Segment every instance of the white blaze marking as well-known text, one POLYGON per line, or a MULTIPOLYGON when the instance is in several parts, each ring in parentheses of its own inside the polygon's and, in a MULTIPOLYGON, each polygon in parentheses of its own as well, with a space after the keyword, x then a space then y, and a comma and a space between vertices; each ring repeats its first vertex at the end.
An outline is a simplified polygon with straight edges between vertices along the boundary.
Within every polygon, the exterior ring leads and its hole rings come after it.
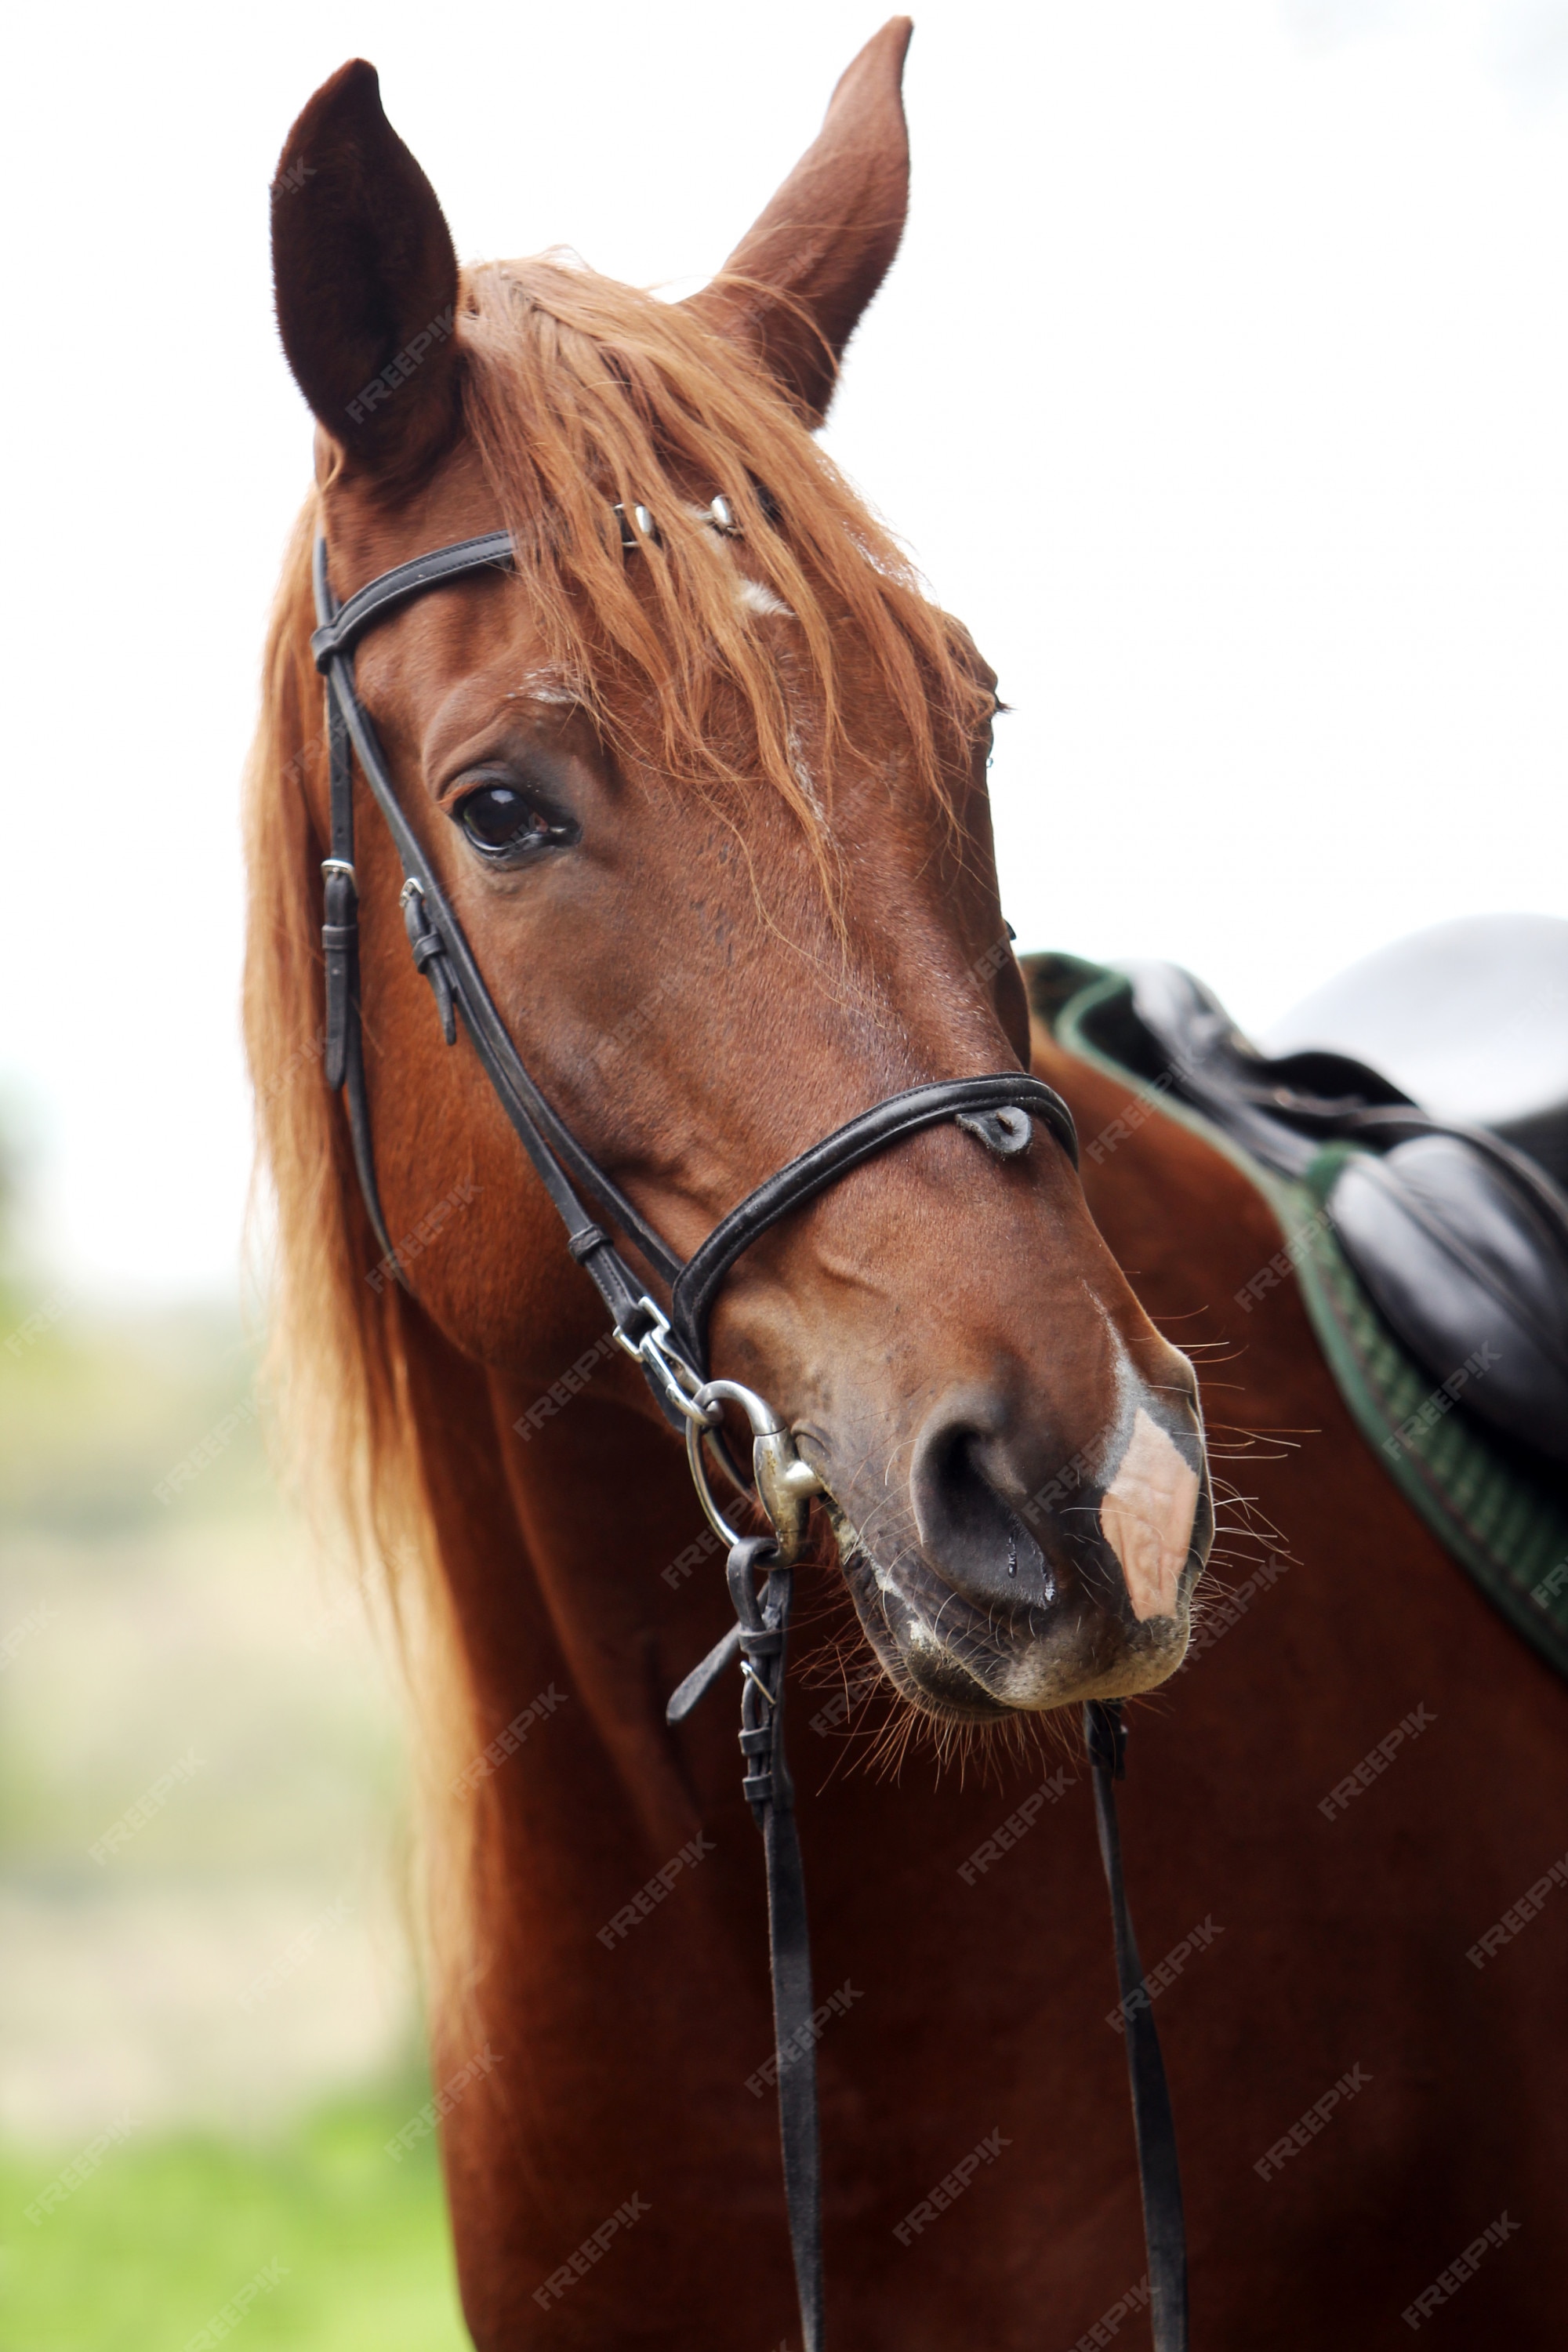
POLYGON ((719 551, 737 574, 735 593, 742 607, 760 616, 781 615, 794 619, 793 611, 764 583, 754 580, 739 569, 728 533, 721 530, 708 509, 689 505, 686 510, 692 520, 710 531, 719 551))
POLYGON ((793 617, 789 607, 766 585, 742 574, 738 584, 737 593, 740 601, 745 608, 759 615, 780 615, 793 617))
POLYGON ((1189 1551, 1200 1480, 1167 1434, 1141 1406, 1135 1413, 1131 1440, 1100 1507, 1101 1530, 1121 1561, 1133 1612, 1138 1621, 1174 1614, 1178 1580, 1189 1551))

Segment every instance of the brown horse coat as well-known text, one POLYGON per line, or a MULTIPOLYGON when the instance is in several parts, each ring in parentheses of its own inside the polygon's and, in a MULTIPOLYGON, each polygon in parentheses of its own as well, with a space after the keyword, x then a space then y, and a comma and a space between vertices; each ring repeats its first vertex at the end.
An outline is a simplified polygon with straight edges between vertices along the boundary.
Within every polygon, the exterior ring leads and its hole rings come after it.
MULTIPOLYGON (((984 797, 983 672, 810 445, 846 340, 897 246, 906 173, 895 22, 846 76, 823 136, 710 294, 679 313, 540 264, 459 277, 436 199, 356 65, 318 92, 285 150, 274 218, 284 344, 318 419, 318 489, 279 600, 252 792, 248 1029, 282 1238, 279 1304, 289 1401, 374 1542, 425 1559, 401 1593, 433 1777, 431 2026, 464 2305, 482 2352, 559 2345, 763 2349, 794 2327, 772 2090, 761 1859, 722 1705, 669 1732, 663 1698, 724 1626, 721 1577, 676 1450, 618 1356, 470 1055, 445 1049, 403 941, 391 845, 368 821, 358 851, 371 1108, 384 1203, 416 1297, 388 1282, 356 1192, 342 1117, 315 1074, 325 787, 304 572, 310 531, 324 530, 340 595, 405 557, 504 520, 527 557, 514 597, 475 584, 423 602, 365 645, 360 688, 518 1043, 560 1109, 680 1248, 791 1151, 901 1083, 1001 1067, 1027 1044, 1021 980, 1004 947, 984 797), (462 838, 465 799, 500 779, 556 812, 560 849, 503 872, 462 838), (648 497, 662 537, 623 565, 607 508, 648 497), (719 489, 742 513, 739 549, 714 549, 700 509, 719 489)), ((1233 1486, 1189 1664, 1134 1720, 1123 1839, 1184 2154, 1198 2346, 1375 2346, 1432 2318, 1453 2346, 1553 2341, 1568 2101, 1559 1992, 1568 1908, 1550 1874, 1568 1845, 1568 1701, 1418 1527, 1351 1426, 1288 1284, 1244 1318, 1229 1302, 1279 1246, 1259 1200, 1205 1145, 1156 1115, 1077 1180, 1040 1140, 1010 1175, 954 1131, 925 1136, 857 1173, 752 1254, 715 1319, 715 1362, 778 1399, 839 1498, 847 1565, 805 1572, 791 1724, 816 1954, 830 2341, 868 2352, 1101 2343, 1141 2328, 1142 2245, 1109 1930, 1074 1714, 1030 1716, 1010 1676, 1059 1700, 1153 1685, 1180 1661, 1208 1536, 1199 1516, 1171 1608, 1136 1606, 1110 1502, 1137 1417, 1187 1444, 1195 1344, 1216 1462, 1233 1486), (855 1626, 955 1752, 939 1772, 916 1743, 900 1778, 867 1769, 859 1725, 896 1707, 855 1626), (1025 1597, 996 1536, 1037 1532, 1039 1580, 1025 1597), (1026 1717, 1064 1736, 1006 1745, 1026 1717)), ((1036 1060, 1092 1138, 1126 1108, 1115 1087, 1040 1043, 1036 1060)))
MULTIPOLYGON (((1478 1969, 1466 1955, 1568 1851, 1568 1697, 1415 1520, 1349 1420, 1289 1285, 1244 1318, 1228 1302, 1279 1246, 1264 1208, 1236 1170, 1160 1115, 1087 1176, 1092 1208, 1152 1312, 1237 1350, 1205 1384, 1210 1424, 1266 1433, 1230 1472, 1289 1549, 1241 1541, 1215 1582, 1249 1596, 1163 1696, 1136 1710, 1121 1813, 1144 1966, 1188 1948, 1156 1994, 1184 2160, 1198 2346, 1369 2347, 1402 2339, 1401 2315, 1436 2283, 1447 2340, 1471 2348, 1554 2341, 1568 2115, 1560 2007, 1568 1889, 1478 1969), (1321 1805, 1402 1722, 1424 1710, 1430 1723, 1329 1819, 1321 1805), (1458 2278, 1454 2264, 1505 2215, 1510 2227, 1458 2278)), ((555 1678, 573 1698, 494 1779, 497 1958, 481 2017, 505 2063, 452 2113, 447 2151, 468 2314, 481 2346, 777 2343, 794 2325, 772 2098, 748 2088, 771 2053, 760 1853, 737 1786, 728 1709, 696 1717, 679 1740, 685 1801, 659 1805, 636 1748, 658 1745, 658 1702, 726 1619, 712 1553, 671 1584, 647 1570, 701 1546, 689 1496, 667 1471, 660 1511, 632 1546, 598 1465, 653 1475, 665 1450, 586 1391, 562 1416, 563 1499, 548 1520, 454 1424, 510 1423, 521 1393, 482 1380, 432 1340, 423 1360, 444 1541, 498 1727, 555 1678), (541 2313, 532 2294, 632 2196, 649 2210, 541 2313), (606 1947, 597 1934, 694 1839, 712 1844, 606 1947), (579 1697, 583 1672, 640 1691, 633 1724, 579 1697)), ((1071 2347, 1131 2296, 1130 2339, 1144 2267, 1115 1986, 1087 1778, 1071 1740, 1001 1776, 936 1774, 916 1754, 897 1781, 841 1763, 833 1679, 804 1656, 793 1729, 820 1999, 853 1993, 820 2037, 830 2339, 855 2347, 1071 2347), (894 2234, 994 2132, 1005 2142, 949 2209, 894 2234), (972 1861, 1012 1818, 999 1858, 972 1861)), ((1129 1107, 1111 1083, 1045 1046, 1035 1060, 1092 1137, 1129 1107)), ((468 2054, 447 2045, 438 2079, 468 2054)))

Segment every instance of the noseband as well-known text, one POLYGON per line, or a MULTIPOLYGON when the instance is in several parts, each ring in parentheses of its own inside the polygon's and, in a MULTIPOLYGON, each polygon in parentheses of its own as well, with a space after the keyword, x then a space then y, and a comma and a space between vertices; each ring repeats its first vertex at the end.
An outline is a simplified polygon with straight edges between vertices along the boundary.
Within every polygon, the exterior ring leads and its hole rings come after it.
MULTIPOLYGON (((391 833, 405 875, 400 902, 415 964, 430 984, 449 1046, 460 1018, 484 1070, 565 1228, 566 1248, 596 1286, 621 1348, 639 1363, 666 1417, 683 1432, 702 1508, 729 1549, 727 1577, 738 1622, 671 1697, 668 1720, 679 1722, 738 1654, 742 1666, 743 1788, 765 1842, 784 2179, 805 2352, 819 2352, 822 2337, 820 2193, 811 1979, 801 1859, 782 1737, 784 1656, 795 1565, 804 1547, 811 1496, 825 1490, 777 1415, 753 1391, 707 1377, 709 1318, 729 1270, 763 1234, 858 1166, 909 1136, 953 1120, 1000 1159, 1026 1150, 1037 1118, 1077 1167, 1079 1144, 1069 1108, 1049 1086, 1020 1070, 928 1083, 894 1095, 840 1127, 755 1187, 683 1262, 576 1139, 531 1077, 486 985, 470 945, 401 805, 374 729, 355 688, 353 654, 365 632, 423 594, 462 579, 514 569, 510 535, 499 531, 451 544, 387 571, 340 605, 330 585, 325 538, 315 542, 313 656, 327 686, 331 855, 324 860, 325 1081, 343 1095, 361 1192, 385 1263, 405 1289, 408 1280, 387 1233, 375 1177, 360 1013, 353 755, 391 833), (754 1493, 773 1534, 742 1538, 718 1510, 704 1465, 709 1451, 741 1492, 754 1493), (736 1473, 718 1431, 727 1400, 746 1412, 753 1437, 751 1481, 736 1473), (586 1192, 670 1296, 665 1313, 580 1196, 586 1192)), ((1185 2258, 1174 2144, 1163 2070, 1142 1981, 1121 1884, 1111 1782, 1122 1776, 1123 1727, 1114 1701, 1085 1708, 1101 1852, 1110 1889, 1144 2205, 1156 2352, 1185 2352, 1185 2258)), ((636 531, 620 514, 622 547, 631 553, 658 536, 641 508, 636 531)), ((734 530, 725 501, 714 500, 716 527, 734 530)))

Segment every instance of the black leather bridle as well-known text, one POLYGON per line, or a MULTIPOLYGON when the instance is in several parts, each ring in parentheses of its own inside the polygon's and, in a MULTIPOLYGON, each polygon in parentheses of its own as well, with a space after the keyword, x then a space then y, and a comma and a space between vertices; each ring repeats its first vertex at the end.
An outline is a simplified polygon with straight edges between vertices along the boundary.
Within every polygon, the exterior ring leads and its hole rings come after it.
MULTIPOLYGON (((708 1319, 728 1271, 760 1235, 868 1159, 922 1129, 954 1120, 1001 1158, 1026 1150, 1036 1118, 1078 1165, 1077 1136, 1068 1107, 1050 1087, 1021 1070, 924 1084, 889 1097, 844 1125, 755 1187, 683 1263, 572 1134, 530 1076, 484 982, 469 943, 401 805, 377 736, 354 687, 353 651, 367 630, 427 592, 459 580, 514 568, 511 538, 500 531, 454 543, 387 571, 340 605, 330 585, 325 538, 315 543, 313 657, 327 684, 331 854, 324 861, 325 1080, 344 1097, 361 1193, 389 1271, 408 1286, 379 1202, 366 1090, 358 979, 353 755, 392 835, 405 877, 401 898, 413 960, 432 988, 448 1045, 460 1022, 564 1226, 567 1249, 597 1286, 623 1349, 640 1362, 665 1415, 687 1433, 689 1455, 704 1510, 730 1545, 727 1573, 738 1622, 670 1700, 669 1720, 679 1722, 738 1654, 742 1669, 743 1787, 765 1842, 784 2178, 805 2352, 818 2352, 823 2338, 820 2193, 811 1979, 801 1857, 782 1736, 785 1649, 795 1563, 804 1541, 808 1497, 822 1486, 763 1400, 733 1382, 706 1379, 708 1319), (754 1488, 773 1535, 742 1538, 717 1512, 703 1467, 703 1442, 715 1442, 725 1401, 740 1403, 752 1423, 754 1488), (586 1192, 670 1295, 666 1315, 580 1197, 586 1192)), ((1180 2188, 1168 2096, 1147 1998, 1133 2002, 1142 1979, 1122 1887, 1111 1782, 1122 1776, 1125 1730, 1114 1701, 1085 1708, 1100 1846, 1110 1893, 1150 2258, 1151 2305, 1156 2352, 1186 2352, 1186 2276, 1180 2188)), ((630 552, 645 543, 621 516, 622 546, 630 552)))

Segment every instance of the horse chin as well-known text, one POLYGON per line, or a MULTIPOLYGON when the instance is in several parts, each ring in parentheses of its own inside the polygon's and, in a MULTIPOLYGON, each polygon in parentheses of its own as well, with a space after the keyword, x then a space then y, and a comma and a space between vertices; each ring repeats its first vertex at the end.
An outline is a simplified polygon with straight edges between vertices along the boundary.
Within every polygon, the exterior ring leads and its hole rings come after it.
POLYGON ((923 1713, 943 1721, 982 1724, 1099 1699, 1127 1696, 1153 1688, 1176 1672, 1190 1642, 1190 1591, 1202 1564, 1194 1556, 1183 1576, 1174 1614, 1139 1622, 1091 1603, 1074 1609, 980 1612, 916 1555, 905 1554, 890 1566, 879 1562, 842 1520, 837 1528, 846 1580, 862 1627, 884 1671, 900 1696, 923 1713))

